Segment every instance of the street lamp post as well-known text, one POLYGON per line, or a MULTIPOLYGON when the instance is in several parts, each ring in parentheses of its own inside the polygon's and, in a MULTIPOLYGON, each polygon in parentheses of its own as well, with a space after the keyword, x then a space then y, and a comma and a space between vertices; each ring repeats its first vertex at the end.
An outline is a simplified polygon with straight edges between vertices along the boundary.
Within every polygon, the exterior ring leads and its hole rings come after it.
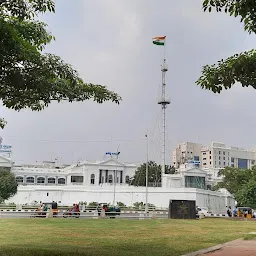
POLYGON ((146 203, 145 208, 145 214, 149 213, 148 212, 148 136, 147 134, 145 135, 146 139, 146 198, 145 202, 146 200, 145 205, 146 203))

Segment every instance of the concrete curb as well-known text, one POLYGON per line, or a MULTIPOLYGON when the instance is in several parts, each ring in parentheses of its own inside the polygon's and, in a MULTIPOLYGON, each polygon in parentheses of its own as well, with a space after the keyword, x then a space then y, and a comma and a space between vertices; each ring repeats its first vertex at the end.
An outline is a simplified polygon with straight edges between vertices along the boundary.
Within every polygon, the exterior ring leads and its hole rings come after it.
POLYGON ((222 249, 222 248, 227 246, 236 241, 240 241, 243 239, 236 239, 238 240, 234 240, 223 244, 221 244, 211 247, 204 249, 194 252, 182 255, 183 256, 198 256, 212 252, 222 249))

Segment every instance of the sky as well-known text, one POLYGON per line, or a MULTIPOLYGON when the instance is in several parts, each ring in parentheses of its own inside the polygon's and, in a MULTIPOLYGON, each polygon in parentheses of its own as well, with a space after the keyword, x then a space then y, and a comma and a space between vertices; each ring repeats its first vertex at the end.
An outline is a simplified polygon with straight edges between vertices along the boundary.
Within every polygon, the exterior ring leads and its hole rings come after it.
POLYGON ((201 0, 181 0, 177 1, 163 0, 75 0, 56 0, 56 14, 47 14, 39 18, 48 23, 48 29, 57 39, 47 47, 46 51, 60 56, 77 70, 85 82, 101 84, 120 94, 123 99, 120 105, 109 102, 100 104, 90 101, 79 103, 53 103, 41 113, 28 110, 17 112, 0 107, 0 115, 8 121, 6 128, 0 132, 4 144, 13 145, 13 160, 17 163, 32 163, 55 159, 62 163, 72 163, 83 160, 103 160, 107 151, 120 151, 120 161, 142 163, 146 158, 146 148, 145 133, 149 136, 149 158, 160 163, 161 155, 161 110, 157 102, 160 95, 161 81, 161 64, 163 56, 163 48, 152 44, 152 37, 166 35, 166 57, 169 69, 167 75, 167 95, 172 100, 167 109, 167 140, 166 153, 167 163, 171 162, 171 151, 178 143, 188 141, 209 145, 213 141, 223 142, 227 145, 248 148, 255 148, 254 131, 256 120, 253 113, 256 106, 255 96, 256 92, 253 88, 243 88, 239 85, 218 95, 200 88, 194 83, 200 76, 203 65, 215 63, 222 58, 253 48, 256 39, 254 35, 248 35, 238 20, 223 13, 203 13, 201 0))

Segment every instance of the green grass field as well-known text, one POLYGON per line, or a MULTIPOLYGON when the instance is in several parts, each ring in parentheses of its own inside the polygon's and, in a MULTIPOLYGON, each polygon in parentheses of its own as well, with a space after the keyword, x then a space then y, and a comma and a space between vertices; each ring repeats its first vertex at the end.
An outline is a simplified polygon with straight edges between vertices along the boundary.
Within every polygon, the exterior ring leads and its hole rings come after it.
POLYGON ((0 219, 0 256, 35 256, 69 256, 74 255, 78 256, 87 255, 94 256, 99 255, 110 256, 127 256, 140 255, 151 256, 179 255, 215 245, 239 238, 243 237, 250 232, 256 231, 256 222, 248 221, 235 221, 220 219, 184 220, 117 220, 113 219, 97 220, 73 219, 0 219))

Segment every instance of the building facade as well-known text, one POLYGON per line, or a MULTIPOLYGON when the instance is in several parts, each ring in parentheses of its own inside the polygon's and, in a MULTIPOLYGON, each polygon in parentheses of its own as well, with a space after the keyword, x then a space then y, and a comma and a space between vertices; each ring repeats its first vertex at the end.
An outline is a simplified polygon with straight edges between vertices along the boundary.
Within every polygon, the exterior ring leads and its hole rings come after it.
POLYGON ((202 145, 197 143, 189 142, 185 142, 177 145, 177 146, 173 152, 172 155, 172 163, 173 165, 176 169, 180 167, 180 165, 187 163, 190 160, 201 162, 201 155, 202 145))
MULTIPOLYGON (((45 163, 42 165, 13 166, 12 170, 19 184, 17 194, 7 201, 18 204, 30 204, 34 202, 48 202, 55 201, 62 205, 71 205, 80 201, 93 202, 105 202, 114 204, 118 201, 130 206, 137 202, 145 202, 146 198, 146 187, 130 186, 130 179, 135 173, 137 166, 133 164, 127 164, 115 159, 108 159, 108 160, 92 162, 86 161, 68 166, 55 166, 54 163, 45 163)), ((148 187, 148 202, 159 207, 168 207, 170 199, 189 200, 195 200, 197 205, 202 207, 206 207, 215 213, 225 213, 225 205, 234 206, 234 199, 232 195, 214 191, 208 190, 211 183, 211 177, 208 172, 190 164, 181 166, 180 170, 175 174, 164 174, 162 181, 162 187, 148 187)))
POLYGON ((136 169, 136 165, 123 163, 113 159, 107 159, 109 160, 91 162, 87 161, 80 162, 69 166, 56 166, 54 162, 45 162, 41 165, 13 165, 12 171, 16 177, 16 180, 20 186, 34 185, 49 186, 61 186, 65 185, 74 186, 78 185, 87 186, 91 186, 107 184, 113 184, 115 178, 115 184, 128 184, 131 178, 134 174, 136 169))
POLYGON ((210 146, 208 147, 203 147, 202 150, 202 156, 201 154, 202 161, 201 166, 202 164, 202 168, 208 168, 219 169, 224 168, 228 166, 230 167, 234 167, 244 169, 248 169, 252 168, 253 165, 255 165, 256 155, 256 151, 254 150, 247 150, 242 148, 234 147, 228 147, 223 143, 216 142, 212 142, 210 146))

